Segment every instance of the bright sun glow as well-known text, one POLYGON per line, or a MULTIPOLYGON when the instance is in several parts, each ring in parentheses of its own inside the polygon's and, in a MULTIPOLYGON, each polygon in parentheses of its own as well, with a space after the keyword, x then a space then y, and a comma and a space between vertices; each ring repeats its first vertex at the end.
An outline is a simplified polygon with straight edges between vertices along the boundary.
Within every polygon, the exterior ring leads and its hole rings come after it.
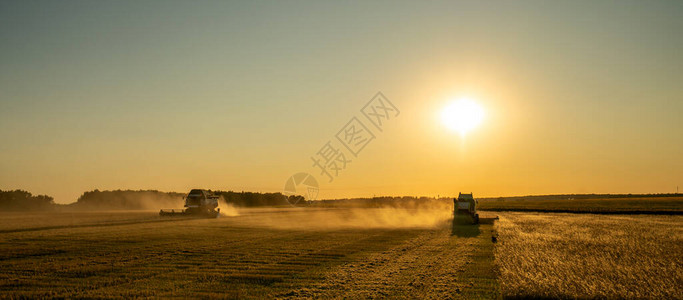
POLYGON ((459 132, 461 136, 465 136, 470 131, 478 126, 482 122, 484 115, 484 111, 480 105, 469 99, 463 98, 449 104, 448 106, 444 108, 441 114, 441 121, 449 129, 459 132))

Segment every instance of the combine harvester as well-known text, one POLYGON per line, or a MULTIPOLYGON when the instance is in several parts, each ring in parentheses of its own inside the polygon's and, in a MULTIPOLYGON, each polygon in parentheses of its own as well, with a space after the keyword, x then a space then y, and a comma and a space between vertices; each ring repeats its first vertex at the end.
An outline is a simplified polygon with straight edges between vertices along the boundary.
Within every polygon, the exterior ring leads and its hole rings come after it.
POLYGON ((200 216, 212 218, 217 218, 220 213, 220 208, 218 208, 218 196, 215 195, 208 191, 200 189, 192 189, 185 199, 185 209, 161 209, 159 213, 160 216, 200 216))
POLYGON ((454 204, 454 223, 467 224, 479 224, 479 215, 476 210, 477 201, 473 197, 473 193, 465 194, 460 192, 458 198, 453 198, 454 204))

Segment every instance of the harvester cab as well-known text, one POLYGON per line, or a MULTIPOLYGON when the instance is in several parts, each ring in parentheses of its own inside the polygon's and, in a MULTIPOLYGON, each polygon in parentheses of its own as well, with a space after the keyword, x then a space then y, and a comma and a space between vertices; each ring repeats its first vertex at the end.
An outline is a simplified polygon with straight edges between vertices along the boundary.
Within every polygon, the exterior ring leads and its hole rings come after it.
POLYGON ((454 220, 459 223, 479 224, 479 215, 476 210, 477 202, 473 197, 473 193, 465 194, 460 192, 458 198, 453 198, 454 204, 454 220))
POLYGON ((219 197, 206 190, 198 189, 192 189, 185 199, 185 209, 179 209, 177 210, 173 209, 169 210, 162 209, 159 214, 162 216, 189 215, 212 217, 218 217, 220 212, 218 205, 218 199, 219 197))

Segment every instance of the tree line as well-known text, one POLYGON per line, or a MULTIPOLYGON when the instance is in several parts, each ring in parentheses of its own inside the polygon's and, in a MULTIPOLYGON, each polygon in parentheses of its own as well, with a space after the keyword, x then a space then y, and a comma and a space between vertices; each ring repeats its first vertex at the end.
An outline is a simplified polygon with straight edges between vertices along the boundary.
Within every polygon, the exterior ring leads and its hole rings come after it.
MULTIPOLYGON (((53 198, 47 195, 32 195, 29 191, 19 190, 0 191, 0 210, 5 211, 44 210, 140 210, 145 209, 156 210, 164 208, 182 208, 186 194, 174 192, 165 192, 154 190, 113 190, 101 191, 97 189, 85 192, 72 204, 55 204, 53 198)), ((230 191, 209 191, 218 196, 221 204, 229 204, 237 207, 288 206, 296 203, 297 206, 305 206, 312 205, 320 207, 332 206, 365 207, 393 207, 410 208, 442 206, 451 203, 451 198, 435 198, 407 196, 401 197, 388 197, 356 198, 329 200, 309 201, 303 197, 295 195, 289 196, 279 193, 238 192, 230 191)), ((513 197, 479 198, 481 200, 491 200, 495 201, 510 200, 533 200, 572 199, 612 198, 649 197, 679 197, 683 194, 642 194, 638 195, 594 194, 545 195, 513 197)))
MULTIPOLYGON (((226 203, 239 207, 277 206, 288 205, 291 203, 296 203, 296 200, 303 200, 302 196, 300 199, 294 198, 298 196, 291 196, 289 197, 280 193, 266 193, 244 192, 222 191, 214 191, 213 193, 221 197, 220 199, 226 203)), ((299 201, 302 205, 304 201, 299 201)))
POLYGON ((173 208, 179 205, 182 207, 184 194, 173 192, 163 192, 155 190, 118 190, 100 191, 96 189, 94 190, 85 192, 79 197, 75 203, 68 205, 72 208, 80 210, 123 210, 127 209, 136 210, 169 208, 173 208))
POLYGON ((29 191, 19 190, 4 191, 0 190, 0 208, 4 211, 40 210, 50 210, 54 208, 55 204, 52 197, 45 195, 33 195, 29 191))
MULTIPOLYGON (((45 195, 34 196, 29 192, 21 190, 9 191, 0 191, 0 209, 4 211, 49 210, 154 210, 165 208, 183 208, 185 195, 187 194, 174 192, 164 192, 156 190, 109 190, 101 191, 97 189, 85 192, 72 204, 55 204, 52 197, 45 195)), ((238 207, 283 206, 293 203, 300 205, 306 205, 307 201, 301 196, 287 196, 280 193, 266 193, 223 191, 209 191, 219 197, 220 204, 228 204, 238 207)))

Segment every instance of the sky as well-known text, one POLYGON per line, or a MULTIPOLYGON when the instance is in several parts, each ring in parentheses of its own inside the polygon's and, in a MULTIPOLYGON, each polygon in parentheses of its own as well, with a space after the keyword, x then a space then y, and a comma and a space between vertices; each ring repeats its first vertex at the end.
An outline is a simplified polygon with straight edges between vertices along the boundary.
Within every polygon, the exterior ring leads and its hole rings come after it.
POLYGON ((0 190, 21 189, 54 197, 57 203, 71 203, 89 189, 148 189, 185 192, 192 188, 281 193, 289 176, 303 171, 319 181, 319 198, 368 197, 383 195, 448 196, 471 191, 476 197, 562 193, 670 193, 683 184, 683 2, 679 1, 442 1, 11 1, 1 0, 0 11, 0 190), (485 113, 481 125, 463 136, 441 123, 440 112, 452 102, 463 97, 477 103, 485 113), (337 138, 355 118, 374 135, 355 156, 337 138), (394 106, 378 130, 361 110, 376 107, 378 91, 394 106), (322 153, 345 153, 330 178, 312 163, 322 153))

